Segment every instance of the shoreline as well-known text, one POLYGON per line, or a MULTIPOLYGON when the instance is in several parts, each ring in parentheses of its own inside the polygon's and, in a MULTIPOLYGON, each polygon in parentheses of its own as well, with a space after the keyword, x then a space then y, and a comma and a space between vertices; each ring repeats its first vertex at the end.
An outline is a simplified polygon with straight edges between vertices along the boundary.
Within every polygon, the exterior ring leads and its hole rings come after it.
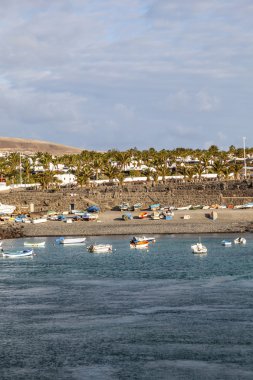
POLYGON ((253 232, 253 210, 240 210, 221 209, 217 210, 218 218, 214 221, 207 217, 211 210, 194 210, 176 211, 173 219, 169 221, 163 220, 153 220, 149 219, 145 220, 137 219, 138 213, 132 213, 135 219, 128 221, 121 220, 122 212, 112 211, 108 211, 101 214, 99 218, 99 222, 89 222, 83 221, 70 224, 57 221, 50 221, 40 224, 22 224, 22 233, 24 237, 77 236, 98 236, 129 235, 158 234, 194 234, 217 233, 238 233, 253 232), (186 220, 182 218, 186 214, 190 215, 190 219, 186 220))

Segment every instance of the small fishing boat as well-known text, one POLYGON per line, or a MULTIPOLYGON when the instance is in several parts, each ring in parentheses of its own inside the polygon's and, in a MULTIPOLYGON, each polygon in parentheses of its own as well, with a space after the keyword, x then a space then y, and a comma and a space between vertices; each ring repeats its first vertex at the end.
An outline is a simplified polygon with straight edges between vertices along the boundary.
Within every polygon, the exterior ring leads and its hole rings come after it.
POLYGON ((83 220, 88 221, 96 221, 98 218, 98 214, 94 213, 87 213, 89 212, 85 213, 82 217, 83 220))
POLYGON ((149 244, 149 242, 147 241, 137 241, 131 240, 130 243, 130 248, 143 249, 144 249, 148 248, 149 244))
POLYGON ((34 224, 44 223, 47 222, 47 218, 35 218, 37 219, 32 219, 31 223, 32 222, 34 224))
POLYGON ((155 220, 159 220, 160 219, 160 215, 159 211, 153 211, 151 215, 151 219, 155 220))
POLYGON ((138 236, 134 236, 132 240, 131 241, 135 242, 139 242, 143 241, 152 242, 154 243, 156 241, 155 237, 148 237, 144 236, 140 237, 138 236))
POLYGON ((6 251, 2 252, 2 256, 5 258, 16 258, 31 257, 35 254, 34 253, 33 249, 28 249, 30 250, 14 251, 6 251))
POLYGON ((90 206, 87 208, 87 212, 90 213, 97 213, 101 210, 100 209, 98 206, 94 205, 91 206, 90 206))
POLYGON ((192 252, 196 254, 200 254, 207 253, 207 247, 200 242, 197 243, 191 246, 192 252))
POLYGON ((160 209, 160 205, 158 202, 157 204, 153 204, 149 206, 150 210, 155 211, 160 209))
POLYGON ((108 244, 93 244, 89 246, 88 249, 89 252, 97 253, 101 253, 112 252, 112 245, 108 244))
POLYGON ((246 239, 242 237, 239 237, 234 240, 234 244, 246 244, 246 239))
POLYGON ((125 202, 121 204, 117 207, 121 210, 119 211, 126 211, 130 209, 130 204, 125 202))
POLYGON ((45 243, 47 242, 44 241, 40 241, 42 242, 24 242, 24 246, 33 247, 45 247, 45 243))
POLYGON ((59 244, 68 245, 81 244, 85 243, 86 237, 76 238, 69 238, 61 237, 58 239, 56 239, 56 242, 59 244))
POLYGON ((140 210, 141 206, 142 208, 142 203, 137 203, 133 205, 133 210, 135 211, 140 210))
POLYGON ((147 218, 148 217, 148 213, 146 212, 142 212, 139 214, 139 218, 142 219, 147 218))
POLYGON ((224 240, 220 243, 224 246, 227 247, 231 247, 232 246, 232 242, 230 241, 224 240))
POLYGON ((0 203, 0 214, 3 215, 7 214, 11 214, 15 211, 16 207, 17 206, 11 205, 9 205, 0 203))
POLYGON ((130 213, 124 213, 122 216, 122 220, 127 221, 128 220, 132 220, 133 219, 133 215, 130 213))

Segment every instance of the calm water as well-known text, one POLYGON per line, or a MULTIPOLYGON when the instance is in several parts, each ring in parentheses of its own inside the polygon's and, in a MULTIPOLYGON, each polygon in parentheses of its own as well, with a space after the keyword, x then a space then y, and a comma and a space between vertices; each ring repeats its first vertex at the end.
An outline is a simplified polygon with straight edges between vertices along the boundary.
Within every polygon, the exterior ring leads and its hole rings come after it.
MULTIPOLYGON (((0 379, 90 379, 94 380, 123 379, 253 379, 253 235, 246 235, 247 246, 221 247, 221 240, 236 236, 210 235, 201 237, 208 249, 208 254, 202 257, 191 253, 190 245, 198 240, 197 236, 182 235, 178 236, 159 236, 156 244, 151 245, 149 251, 129 250, 129 237, 97 237, 96 242, 112 242, 114 250, 111 254, 89 254, 84 246, 70 247, 55 245, 55 239, 47 238, 45 248, 36 248, 37 256, 33 258, 11 260, 0 258, 0 379)), ((6 241, 4 248, 23 248, 23 239, 6 241)), ((88 238, 87 244, 95 241, 88 238)))

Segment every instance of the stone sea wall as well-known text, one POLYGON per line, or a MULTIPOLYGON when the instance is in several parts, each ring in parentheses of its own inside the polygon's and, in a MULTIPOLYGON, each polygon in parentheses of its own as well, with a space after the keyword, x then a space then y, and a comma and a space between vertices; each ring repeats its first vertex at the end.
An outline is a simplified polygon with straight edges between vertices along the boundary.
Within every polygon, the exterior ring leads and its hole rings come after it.
POLYGON ((164 184, 130 184, 122 187, 114 185, 102 185, 95 187, 72 189, 66 189, 57 191, 25 190, 14 190, 10 192, 0 193, 0 203, 15 204, 20 212, 26 212, 30 210, 30 204, 34 205, 34 212, 44 212, 50 210, 61 211, 70 209, 70 205, 73 204, 75 209, 83 209, 91 204, 97 204, 104 209, 112 209, 123 202, 127 202, 131 204, 141 202, 145 208, 154 203, 160 203, 163 205, 179 207, 185 206, 190 204, 193 205, 231 204, 236 205, 253 201, 253 181, 230 181, 226 182, 210 181, 200 183, 176 182, 168 182, 164 184))

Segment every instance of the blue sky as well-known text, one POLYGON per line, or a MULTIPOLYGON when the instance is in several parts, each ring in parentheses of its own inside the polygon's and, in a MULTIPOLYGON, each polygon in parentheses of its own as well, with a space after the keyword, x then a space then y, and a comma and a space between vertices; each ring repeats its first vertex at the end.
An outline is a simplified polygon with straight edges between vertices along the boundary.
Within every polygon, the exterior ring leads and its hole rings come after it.
POLYGON ((208 148, 213 143, 226 150, 230 145, 243 146, 242 136, 246 136, 246 146, 253 146, 251 139, 253 112, 252 100, 253 96, 253 4, 250 0, 66 0, 0 0, 0 136, 6 136, 47 140, 88 149, 106 150, 111 148, 122 149, 133 147, 144 149, 151 147, 170 149, 177 147, 208 148))

